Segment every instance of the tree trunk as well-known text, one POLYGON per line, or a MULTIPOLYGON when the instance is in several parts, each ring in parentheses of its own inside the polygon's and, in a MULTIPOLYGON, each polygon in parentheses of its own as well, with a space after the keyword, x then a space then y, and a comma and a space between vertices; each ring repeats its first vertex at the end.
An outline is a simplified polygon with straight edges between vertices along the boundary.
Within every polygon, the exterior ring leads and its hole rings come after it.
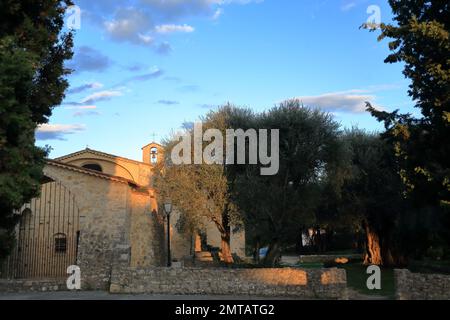
POLYGON ((267 253, 264 259, 264 265, 266 266, 273 267, 275 266, 277 261, 280 257, 281 251, 281 247, 279 243, 277 242, 273 242, 273 243, 269 245, 269 248, 267 253))
POLYGON ((220 224, 216 224, 221 234, 221 248, 222 258, 225 263, 230 264, 234 262, 233 259, 230 245, 231 239, 231 229, 229 221, 228 210, 228 205, 227 205, 222 214, 222 223, 220 224))
POLYGON ((259 255, 260 249, 260 241, 258 240, 256 240, 256 242, 254 250, 254 262, 257 264, 261 263, 260 262, 260 253, 259 255))
POLYGON ((396 250, 392 250, 392 247, 391 232, 387 231, 381 238, 381 253, 383 262, 383 266, 387 266, 391 267, 396 265, 397 261, 397 260, 394 255, 395 251, 396 250))
POLYGON ((382 265, 383 261, 382 257, 381 250, 380 238, 376 231, 370 227, 366 222, 365 227, 367 240, 366 245, 366 252, 364 260, 364 265, 382 265))
POLYGON ((318 253, 322 253, 323 251, 323 236, 320 228, 316 228, 315 233, 315 240, 316 250, 318 253))
POLYGON ((394 259, 394 257, 388 245, 383 243, 382 248, 382 254, 383 266, 390 266, 388 267, 395 266, 396 264, 396 259, 394 259))
POLYGON ((221 250, 223 261, 226 263, 230 263, 230 264, 234 262, 233 259, 230 246, 230 235, 228 234, 226 234, 221 236, 221 250))

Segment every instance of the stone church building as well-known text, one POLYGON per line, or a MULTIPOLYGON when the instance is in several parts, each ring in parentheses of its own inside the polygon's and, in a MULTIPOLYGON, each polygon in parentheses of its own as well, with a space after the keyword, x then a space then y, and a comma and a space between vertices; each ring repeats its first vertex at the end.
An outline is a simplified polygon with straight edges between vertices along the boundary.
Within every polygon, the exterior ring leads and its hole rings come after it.
MULTIPOLYGON (((77 265, 81 268, 83 286, 87 288, 100 289, 107 287, 112 269, 116 266, 144 267, 159 267, 166 266, 168 262, 168 239, 165 215, 158 205, 152 185, 153 166, 162 160, 164 151, 158 143, 150 143, 142 148, 142 161, 136 161, 87 148, 52 160, 48 160, 44 168, 44 177, 41 195, 24 206, 19 213, 21 217, 16 232, 17 238, 16 247, 2 268, 1 277, 26 279, 66 277, 67 266, 77 265)), ((220 248, 220 235, 213 224, 205 230, 202 239, 197 235, 187 235, 178 230, 177 223, 182 214, 174 208, 170 221, 170 258, 174 266, 179 266, 190 258, 204 255, 206 248, 220 248)), ((231 244, 232 253, 241 257, 245 256, 245 232, 241 230, 233 230, 231 244)))

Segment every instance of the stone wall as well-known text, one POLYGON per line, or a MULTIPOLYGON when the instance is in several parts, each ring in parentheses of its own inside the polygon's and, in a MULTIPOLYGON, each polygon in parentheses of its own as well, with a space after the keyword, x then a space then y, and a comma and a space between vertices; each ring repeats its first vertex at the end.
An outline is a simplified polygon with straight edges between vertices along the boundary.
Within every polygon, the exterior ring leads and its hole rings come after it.
POLYGON ((403 300, 440 300, 444 299, 446 300, 450 299, 450 275, 434 274, 429 274, 413 273, 406 269, 394 269, 396 292, 396 299, 403 300))
POLYGON ((347 299, 346 278, 345 270, 336 268, 324 269, 304 269, 290 268, 268 269, 264 268, 246 269, 231 269, 223 268, 219 269, 183 268, 153 268, 149 269, 129 268, 118 268, 113 270, 110 289, 110 293, 123 293, 188 294, 235 295, 244 295, 274 297, 296 297, 314 299, 347 299))
POLYGON ((0 279, 0 293, 19 292, 35 292, 58 291, 67 291, 67 285, 65 279, 54 279, 32 280, 10 280, 0 279))
POLYGON ((84 283, 87 289, 104 289, 108 286, 111 265, 118 256, 116 248, 126 250, 125 246, 129 246, 129 225, 128 206, 129 188, 127 184, 108 180, 53 166, 45 166, 44 174, 63 184, 74 194, 76 203, 80 211, 80 238, 77 264, 80 266, 84 283))
MULTIPOLYGON (((171 214, 170 219, 170 232, 171 250, 171 254, 172 260, 181 261, 186 257, 193 256, 194 253, 193 250, 192 238, 185 232, 182 229, 183 220, 181 218, 182 213, 178 209, 174 208, 171 214)), ((167 230, 167 220, 164 221, 165 229, 163 233, 165 238, 164 248, 167 249, 167 230)), ((167 262, 167 258, 163 261, 167 262)))
POLYGON ((152 215, 153 200, 149 192, 142 190, 136 190, 127 183, 97 177, 52 165, 47 165, 44 169, 45 175, 60 182, 70 190, 74 196, 80 212, 80 237, 77 264, 81 268, 82 284, 82 289, 95 289, 108 290, 110 281, 111 271, 115 267, 135 265, 149 266, 161 265, 162 255, 156 248, 161 248, 161 240, 162 232, 157 232, 158 227, 156 220, 152 215))
POLYGON ((86 151, 68 158, 64 158, 58 161, 81 167, 86 164, 93 164, 91 163, 99 164, 102 168, 103 172, 111 175, 125 178, 131 180, 140 185, 145 186, 150 186, 153 167, 148 163, 144 163, 120 157, 113 157, 90 150, 86 150, 86 151))
POLYGON ((364 257, 360 254, 344 254, 340 255, 300 255, 299 258, 298 262, 301 263, 322 263, 331 262, 338 258, 346 258, 350 260, 354 260, 361 261, 364 257))
POLYGON ((164 236, 164 218, 157 212, 156 204, 149 201, 148 193, 135 191, 131 193, 129 206, 131 209, 131 230, 130 234, 131 252, 130 263, 131 267, 141 267, 160 266, 165 265, 166 256, 164 236))

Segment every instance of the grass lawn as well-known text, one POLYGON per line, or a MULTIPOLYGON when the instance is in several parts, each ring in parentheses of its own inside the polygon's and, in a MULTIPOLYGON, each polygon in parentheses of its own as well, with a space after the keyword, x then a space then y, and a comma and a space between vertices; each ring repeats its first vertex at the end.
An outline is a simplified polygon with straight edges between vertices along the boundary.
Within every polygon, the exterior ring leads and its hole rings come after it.
POLYGON ((408 269, 413 272, 426 273, 450 274, 450 260, 438 260, 424 259, 420 261, 410 261, 409 266, 408 264, 408 269))
POLYGON ((343 268, 347 271, 347 281, 348 287, 353 289, 363 294, 370 295, 386 296, 389 299, 395 299, 395 291, 394 274, 393 269, 381 268, 381 290, 369 290, 366 285, 367 278, 371 275, 366 273, 367 267, 360 263, 350 263, 338 267, 343 268))
POLYGON ((323 255, 349 255, 360 254, 362 253, 355 251, 357 250, 349 249, 347 250, 342 250, 330 251, 326 251, 322 253, 319 254, 323 255))

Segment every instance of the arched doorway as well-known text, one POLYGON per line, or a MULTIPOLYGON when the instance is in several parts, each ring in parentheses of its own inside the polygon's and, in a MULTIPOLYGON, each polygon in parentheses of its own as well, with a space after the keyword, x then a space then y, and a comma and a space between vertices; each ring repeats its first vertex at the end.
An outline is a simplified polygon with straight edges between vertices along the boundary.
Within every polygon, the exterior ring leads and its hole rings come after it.
POLYGON ((22 207, 18 213, 20 217, 20 222, 16 229, 17 239, 16 247, 8 259, 4 274, 8 278, 53 278, 66 277, 67 267, 76 263, 79 238, 79 210, 76 204, 74 195, 59 182, 48 179, 41 186, 41 195, 22 207))

